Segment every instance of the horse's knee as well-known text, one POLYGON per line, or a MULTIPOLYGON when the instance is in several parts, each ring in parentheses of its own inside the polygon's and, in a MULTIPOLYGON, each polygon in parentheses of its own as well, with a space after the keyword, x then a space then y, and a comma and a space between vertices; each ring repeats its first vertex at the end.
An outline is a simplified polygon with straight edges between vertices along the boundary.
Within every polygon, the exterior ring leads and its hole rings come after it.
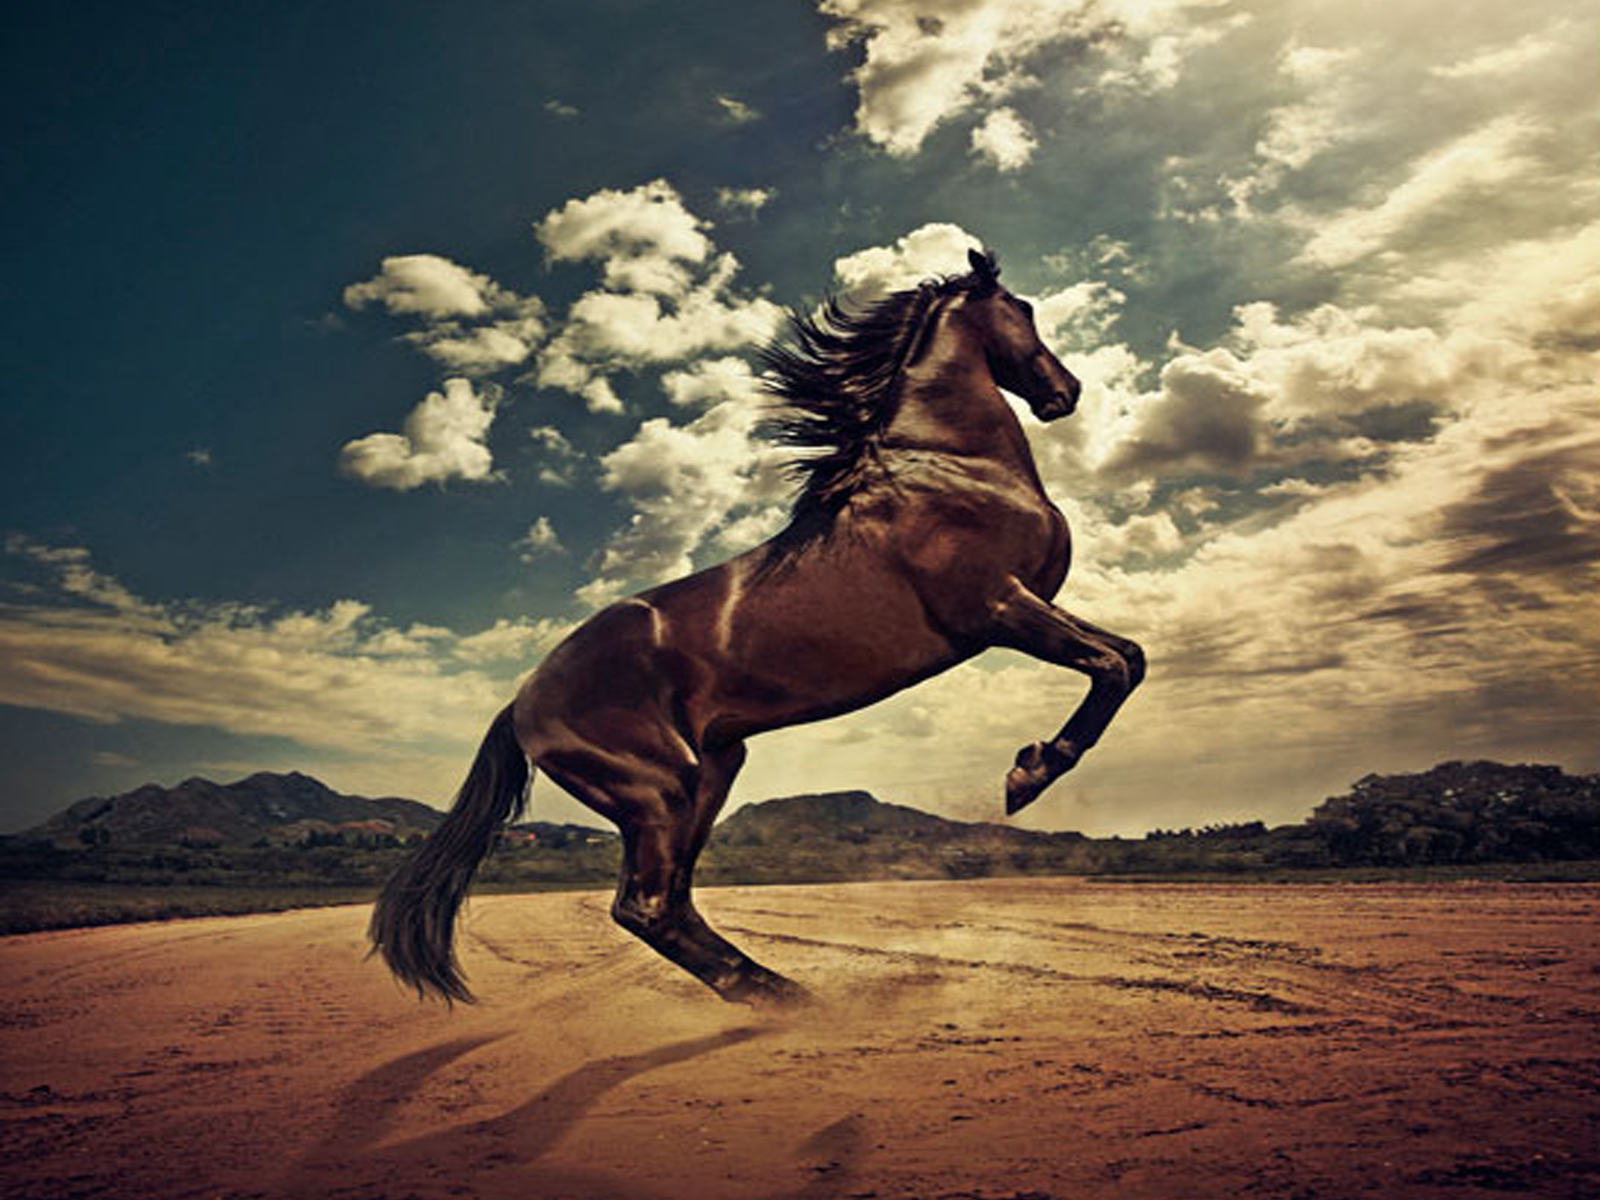
POLYGON ((1144 652, 1136 643, 1120 638, 1106 645, 1095 661, 1092 670, 1094 678, 1100 683, 1125 696, 1136 688, 1144 677, 1146 668, 1144 652))
POLYGON ((1139 686, 1146 674, 1146 658, 1142 647, 1131 641, 1125 641, 1119 648, 1128 668, 1127 687, 1129 691, 1139 686))

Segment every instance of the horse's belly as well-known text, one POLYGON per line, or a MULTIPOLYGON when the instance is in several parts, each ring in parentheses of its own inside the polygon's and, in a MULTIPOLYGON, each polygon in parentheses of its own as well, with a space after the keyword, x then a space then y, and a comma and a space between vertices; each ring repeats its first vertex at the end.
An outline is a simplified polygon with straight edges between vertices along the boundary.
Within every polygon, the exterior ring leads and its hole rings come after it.
POLYGON ((872 579, 858 579, 840 589, 795 587, 786 594, 755 598, 730 626, 719 652, 713 723, 750 732, 827 717, 872 704, 967 657, 928 623, 913 593, 902 586, 875 586, 872 579))

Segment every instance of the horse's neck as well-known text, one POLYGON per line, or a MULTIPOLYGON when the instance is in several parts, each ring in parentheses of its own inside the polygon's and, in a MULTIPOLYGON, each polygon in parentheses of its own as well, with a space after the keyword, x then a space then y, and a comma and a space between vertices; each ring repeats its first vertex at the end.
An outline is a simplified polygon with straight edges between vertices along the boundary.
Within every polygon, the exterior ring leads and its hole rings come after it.
POLYGON ((959 457, 988 459, 1009 468, 1039 487, 1037 471, 1026 435, 1011 408, 998 389, 983 354, 970 335, 953 323, 944 323, 926 353, 907 370, 901 386, 896 414, 882 435, 881 450, 891 456, 897 450, 948 454, 959 457))

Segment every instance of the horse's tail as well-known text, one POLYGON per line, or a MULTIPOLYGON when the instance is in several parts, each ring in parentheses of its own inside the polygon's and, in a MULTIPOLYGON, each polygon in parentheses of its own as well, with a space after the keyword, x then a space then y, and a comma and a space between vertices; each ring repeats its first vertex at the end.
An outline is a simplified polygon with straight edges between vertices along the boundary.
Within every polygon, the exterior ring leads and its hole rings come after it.
POLYGON ((377 901, 368 930, 374 953, 380 953, 396 977, 423 997, 432 993, 447 1001, 473 1002, 453 946, 456 916, 481 860, 488 854, 500 825, 519 816, 524 807, 530 768, 515 734, 510 706, 495 718, 448 815, 417 852, 387 881, 377 901))

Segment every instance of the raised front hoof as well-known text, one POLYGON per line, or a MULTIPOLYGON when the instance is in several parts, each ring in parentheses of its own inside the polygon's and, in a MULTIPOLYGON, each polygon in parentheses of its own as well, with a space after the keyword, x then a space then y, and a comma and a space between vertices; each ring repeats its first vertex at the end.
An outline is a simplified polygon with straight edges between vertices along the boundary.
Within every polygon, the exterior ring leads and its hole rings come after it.
POLYGON ((742 1004, 758 1009, 773 1010, 796 1009, 816 1002, 813 994, 799 984, 765 968, 757 967, 743 974, 731 984, 718 990, 724 1001, 742 1004))
POLYGON ((1014 767, 1007 774, 1005 784, 1005 807, 1008 816, 1016 814, 1032 802, 1057 778, 1071 768, 1077 758, 1063 753, 1049 743, 1034 743, 1019 751, 1014 767))

